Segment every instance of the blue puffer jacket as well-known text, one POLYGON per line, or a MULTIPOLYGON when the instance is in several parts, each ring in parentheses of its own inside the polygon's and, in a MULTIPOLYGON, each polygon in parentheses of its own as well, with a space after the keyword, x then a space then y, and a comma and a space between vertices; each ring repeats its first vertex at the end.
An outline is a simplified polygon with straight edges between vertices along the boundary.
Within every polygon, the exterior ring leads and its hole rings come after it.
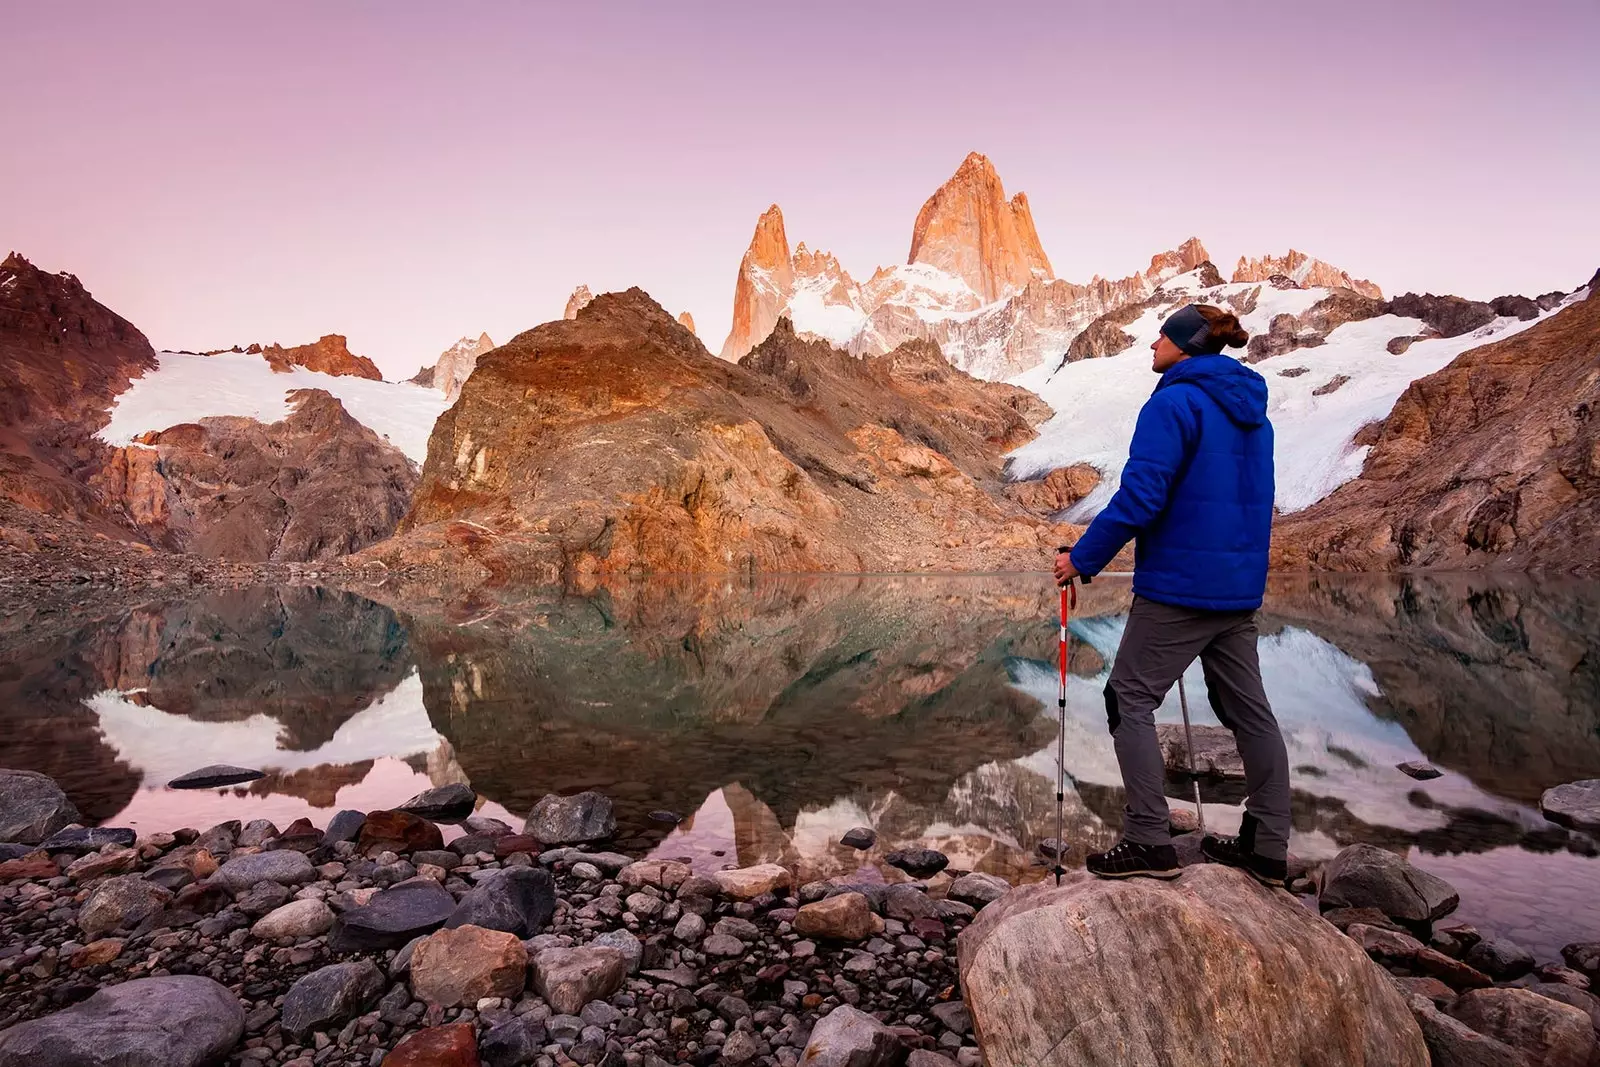
POLYGON ((1254 610, 1263 602, 1274 497, 1273 433, 1266 415, 1267 388, 1262 376, 1228 355, 1204 355, 1187 358, 1166 372, 1140 413, 1118 491, 1070 552, 1078 572, 1091 576, 1103 569, 1129 540, 1136 537, 1134 592, 1152 601, 1206 610, 1254 610))

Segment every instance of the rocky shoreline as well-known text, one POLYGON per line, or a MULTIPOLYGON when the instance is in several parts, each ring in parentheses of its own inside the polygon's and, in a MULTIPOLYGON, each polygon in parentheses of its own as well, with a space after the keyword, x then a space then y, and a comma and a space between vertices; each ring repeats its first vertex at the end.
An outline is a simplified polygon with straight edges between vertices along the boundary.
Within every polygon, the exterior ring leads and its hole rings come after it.
MULTIPOLYGON (((948 871, 943 854, 923 849, 891 854, 890 882, 859 877, 796 885, 792 871, 775 864, 702 873, 672 858, 637 859, 604 848, 616 829, 609 799, 597 793, 545 797, 520 829, 472 813, 478 799, 466 785, 438 787, 391 811, 339 812, 323 830, 303 820, 281 829, 265 821, 137 836, 131 829, 77 827, 72 803, 44 776, 0 771, 0 836, 18 843, 0 845, 0 1064, 237 1065, 423 1065, 670 1067, 685 1064, 976 1066, 984 1061, 972 1018, 992 1009, 964 1003, 957 938, 988 904, 1032 899, 1049 896, 1048 885, 1017 890, 990 874, 948 871)), ((1453 888, 1382 849, 1358 844, 1297 880, 1330 922, 1393 976, 1436 1063, 1588 1064, 1600 1025, 1600 943, 1573 943, 1562 961, 1538 961, 1517 946, 1444 921, 1458 901, 1453 888)), ((1078 898, 1141 894, 1170 903, 1202 891, 1153 882, 1097 883, 1075 872, 1078 898)), ((1287 894, 1260 895, 1241 874, 1206 866, 1228 907, 1279 908, 1287 894)), ((1198 835, 1174 826, 1179 852, 1194 858, 1198 835)), ((1178 942, 1173 960, 1200 950, 1178 942)), ((870 830, 845 843, 870 846, 870 830)))

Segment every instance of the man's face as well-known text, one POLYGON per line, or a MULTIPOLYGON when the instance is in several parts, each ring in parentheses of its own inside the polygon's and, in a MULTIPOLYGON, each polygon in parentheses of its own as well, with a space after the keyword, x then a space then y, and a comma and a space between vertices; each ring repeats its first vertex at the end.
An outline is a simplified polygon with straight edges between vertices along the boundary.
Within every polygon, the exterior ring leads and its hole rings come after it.
POLYGON ((1156 373, 1164 373, 1187 357, 1183 351, 1164 335, 1158 335, 1156 342, 1151 346, 1153 353, 1152 370, 1156 373))

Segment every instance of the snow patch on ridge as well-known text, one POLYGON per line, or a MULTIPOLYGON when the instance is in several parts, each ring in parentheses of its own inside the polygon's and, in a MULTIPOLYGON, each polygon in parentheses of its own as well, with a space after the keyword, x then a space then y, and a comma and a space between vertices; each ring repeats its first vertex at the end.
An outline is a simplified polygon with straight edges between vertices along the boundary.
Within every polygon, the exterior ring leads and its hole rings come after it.
MULTIPOLYGON (((1440 370, 1466 350, 1519 333, 1537 321, 1502 317, 1464 336, 1416 341, 1402 356, 1390 355, 1385 346, 1392 337, 1420 335, 1425 327, 1416 319, 1387 315, 1342 325, 1329 333, 1323 345, 1272 357, 1252 365, 1267 379, 1268 414, 1274 426, 1278 508, 1287 513, 1308 507, 1360 474, 1369 448, 1351 443, 1362 426, 1385 418, 1411 382, 1440 370), (1341 375, 1349 380, 1320 396, 1314 393, 1341 375), (1304 367, 1306 372, 1287 378, 1280 371, 1304 367)), ((1040 395, 1058 414, 1039 428, 1039 437, 1009 454, 1009 474, 1019 480, 1039 477, 1056 468, 1086 462, 1103 472, 1101 485, 1066 515, 1071 521, 1086 522, 1106 506, 1118 485, 1138 414, 1157 381, 1150 369, 1151 348, 1170 305, 1148 310, 1123 330, 1135 339, 1128 349, 1111 357, 1084 359, 1059 368, 1044 363, 1009 380, 1040 395)), ((1302 314, 1331 291, 1325 289, 1277 290, 1264 283, 1231 283, 1207 289, 1192 288, 1189 274, 1167 283, 1163 289, 1195 294, 1205 301, 1227 307, 1225 297, 1260 288, 1257 306, 1240 320, 1251 335, 1267 332, 1274 315, 1302 314)), ((1555 311, 1582 297, 1580 292, 1568 297, 1555 311)))
POLYGON ((213 416, 242 416, 268 423, 282 420, 291 414, 287 394, 296 389, 323 389, 340 400, 350 415, 388 440, 418 465, 426 459, 428 440, 436 419, 451 404, 439 391, 414 384, 372 380, 349 376, 334 376, 294 366, 288 374, 274 372, 260 355, 226 353, 210 356, 163 352, 158 354, 158 367, 133 382, 112 404, 110 421, 97 435, 112 446, 128 446, 137 435, 213 416))

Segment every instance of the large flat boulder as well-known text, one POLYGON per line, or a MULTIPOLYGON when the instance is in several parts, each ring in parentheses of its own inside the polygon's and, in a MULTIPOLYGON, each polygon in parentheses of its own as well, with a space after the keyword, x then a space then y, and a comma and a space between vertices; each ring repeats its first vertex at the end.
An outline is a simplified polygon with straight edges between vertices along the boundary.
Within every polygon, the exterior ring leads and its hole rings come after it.
POLYGON ((0 841, 38 844, 65 827, 82 819, 81 814, 57 784, 46 775, 24 770, 0 769, 0 841))
POLYGON ((0 1033, 0 1067, 200 1067, 218 1062, 241 1038, 246 1017, 239 1001, 226 987, 209 978, 191 975, 143 978, 102 989, 83 1002, 41 1018, 20 1023, 0 1033))
POLYGON ((1388 1067, 1426 1067, 1430 1059, 1420 1031, 1399 988, 1356 944, 1282 892, 1264 888, 1238 870, 1200 864, 1170 883, 1147 880, 1105 881, 1075 872, 1058 887, 1043 882, 1016 890, 986 907, 958 939, 960 982, 988 1067, 1210 1067, 1217 1064, 1315 1063, 1323 1067, 1384 1064, 1388 1067))
POLYGON ((1582 831, 1600 832, 1600 779, 1591 779, 1557 786, 1547 790, 1541 795, 1540 806, 1543 814, 1552 821, 1564 826, 1582 831))

